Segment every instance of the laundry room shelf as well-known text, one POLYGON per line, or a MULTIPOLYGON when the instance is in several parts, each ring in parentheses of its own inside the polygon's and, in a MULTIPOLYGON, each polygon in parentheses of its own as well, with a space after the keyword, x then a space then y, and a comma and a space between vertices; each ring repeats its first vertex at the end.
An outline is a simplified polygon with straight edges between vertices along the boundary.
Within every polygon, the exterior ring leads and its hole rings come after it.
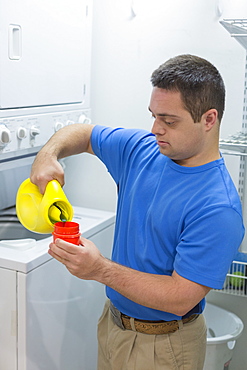
POLYGON ((229 270, 226 277, 223 288, 219 290, 215 290, 219 292, 240 296, 247 296, 247 262, 233 261, 229 270))
POLYGON ((230 136, 226 139, 221 139, 219 145, 220 143, 220 149, 222 150, 223 154, 228 154, 242 156, 247 156, 247 133, 242 132, 238 132, 235 134, 230 136))

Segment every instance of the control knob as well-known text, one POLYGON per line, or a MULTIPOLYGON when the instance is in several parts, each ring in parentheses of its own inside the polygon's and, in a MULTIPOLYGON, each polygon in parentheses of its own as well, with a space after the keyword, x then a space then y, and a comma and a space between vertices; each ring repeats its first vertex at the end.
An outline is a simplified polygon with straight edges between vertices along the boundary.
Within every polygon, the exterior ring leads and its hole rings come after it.
POLYGON ((9 143, 11 142, 11 133, 9 129, 4 125, 0 125, 0 147, 4 147, 5 146, 9 143))
POLYGON ((17 131, 17 138, 21 140, 26 138, 27 136, 27 131, 25 127, 19 127, 17 131))
POLYGON ((54 128, 55 132, 56 132, 61 129, 64 125, 63 123, 58 121, 58 122, 55 123, 55 127, 54 128))
POLYGON ((36 126, 31 126, 30 132, 30 136, 34 138, 35 137, 40 134, 40 129, 36 126))
POLYGON ((85 124, 89 124, 91 123, 91 119, 84 114, 81 114, 79 117, 78 122, 81 123, 85 124))

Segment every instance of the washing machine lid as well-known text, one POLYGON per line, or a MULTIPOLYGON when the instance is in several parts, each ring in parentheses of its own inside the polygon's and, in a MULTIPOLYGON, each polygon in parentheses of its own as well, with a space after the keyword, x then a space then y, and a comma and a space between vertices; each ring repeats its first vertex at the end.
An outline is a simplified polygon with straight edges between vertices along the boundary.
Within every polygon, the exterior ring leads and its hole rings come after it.
MULTIPOLYGON (((5 268, 25 273, 27 273, 32 270, 52 259, 52 257, 47 253, 49 245, 52 240, 52 236, 45 235, 44 239, 36 240, 39 238, 44 236, 44 235, 32 233, 32 236, 28 230, 26 236, 24 233, 22 239, 14 239, 10 240, 3 237, 3 233, 0 242, 0 268, 5 268)), ((89 238, 109 226, 115 223, 115 213, 79 207, 74 207, 74 218, 72 220, 80 224, 80 231, 85 238, 89 238)))

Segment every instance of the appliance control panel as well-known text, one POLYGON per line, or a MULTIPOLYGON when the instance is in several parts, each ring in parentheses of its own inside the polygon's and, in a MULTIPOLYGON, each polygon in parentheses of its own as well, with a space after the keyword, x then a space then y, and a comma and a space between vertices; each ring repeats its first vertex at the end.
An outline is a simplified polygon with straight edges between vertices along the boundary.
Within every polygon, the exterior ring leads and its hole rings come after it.
POLYGON ((76 123, 92 123, 89 117, 90 111, 88 110, 72 110, 68 111, 62 111, 49 113, 18 116, 12 117, 0 118, 0 162, 10 158, 14 159, 21 156, 24 156, 30 153, 36 153, 49 139, 54 133, 63 127, 69 125, 76 123))

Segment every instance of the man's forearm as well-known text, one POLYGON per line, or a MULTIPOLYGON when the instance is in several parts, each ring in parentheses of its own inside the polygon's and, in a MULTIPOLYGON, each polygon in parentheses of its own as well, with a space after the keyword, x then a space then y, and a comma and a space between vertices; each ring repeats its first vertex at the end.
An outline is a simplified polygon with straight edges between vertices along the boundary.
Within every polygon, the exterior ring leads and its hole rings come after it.
POLYGON ((91 146, 91 135, 94 125, 82 124, 73 124, 65 127, 56 132, 39 152, 36 157, 32 166, 30 177, 31 181, 39 187, 41 193, 44 193, 47 183, 54 179, 58 180, 61 185, 64 186, 64 172, 62 167, 58 161, 59 159, 84 152, 93 153, 91 146))
POLYGON ((73 155, 81 153, 86 152, 92 153, 91 144, 90 142, 92 130, 94 126, 87 124, 74 124, 65 127, 56 132, 42 149, 41 152, 55 155, 59 159, 64 158, 73 155))
POLYGON ((172 313, 181 316, 185 315, 188 312, 207 294, 210 288, 195 283, 180 276, 175 272, 173 272, 172 276, 151 274, 137 271, 115 263, 109 260, 105 259, 101 270, 96 280, 112 288, 129 299, 137 303, 147 307, 172 313))
POLYGON ((55 243, 50 244, 48 253, 66 266, 71 273, 79 278, 86 280, 94 280, 110 287, 129 299, 141 305, 148 307, 182 316, 191 310, 208 292, 211 289, 184 278, 174 271, 171 276, 146 273, 132 269, 114 262, 102 256, 100 252, 93 242, 81 236, 81 244, 79 247, 61 240, 57 239, 55 243))

